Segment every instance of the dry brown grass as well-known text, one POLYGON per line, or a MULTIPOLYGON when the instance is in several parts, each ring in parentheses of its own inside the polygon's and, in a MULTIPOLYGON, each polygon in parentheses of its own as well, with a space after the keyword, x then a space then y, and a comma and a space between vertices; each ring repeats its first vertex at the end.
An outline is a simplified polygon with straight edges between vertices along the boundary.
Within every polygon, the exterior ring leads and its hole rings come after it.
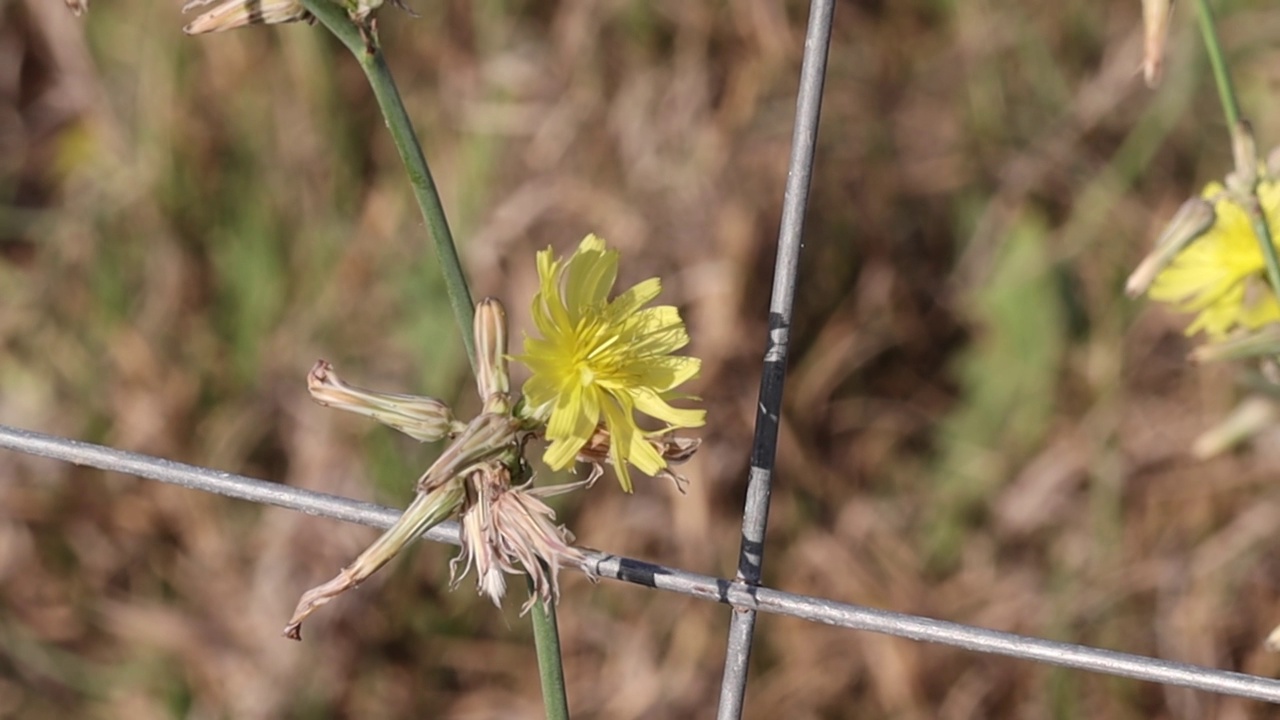
MULTIPOLYGON (((855 2, 838 6, 805 254, 766 565, 768 583, 785 590, 1267 675, 1280 671, 1260 641, 1277 622, 1275 434, 1236 456, 1195 464, 1186 455, 1192 438, 1233 405, 1236 371, 1188 366, 1178 318, 1122 300, 1123 277, 1179 202, 1230 165, 1226 136, 1186 15, 1180 7, 1166 85, 1153 94, 1141 85, 1139 4, 855 2)), ((52 0, 9 0, 0 12, 0 421, 356 497, 401 503, 431 451, 309 403, 302 378, 318 356, 362 384, 466 398, 464 366, 417 212, 359 71, 318 28, 261 29, 184 39, 176 3, 100 0, 83 21, 52 0)), ((536 248, 569 248, 590 230, 624 250, 624 282, 661 274, 667 299, 683 306, 705 371, 697 384, 711 414, 688 496, 651 482, 629 498, 606 484, 562 509, 582 544, 718 575, 732 574, 804 17, 800 2, 417 2, 420 20, 385 11, 382 34, 463 247, 476 294, 501 296, 525 326, 536 248)), ((533 649, 515 600, 500 614, 467 590, 446 591, 448 548, 424 546, 318 616, 301 646, 277 637, 298 594, 353 557, 373 531, 2 453, 0 471, 0 716, 27 718, 535 718, 540 713, 533 649)), ((1269 717, 1264 706, 764 616, 748 699, 749 718, 1269 717)), ((571 704, 578 718, 708 718, 718 690, 727 615, 722 606, 569 576, 560 612, 571 704)), ((1248 110, 1264 143, 1280 138, 1274 42, 1280 9, 1241 1, 1224 10, 1224 31, 1248 110)))

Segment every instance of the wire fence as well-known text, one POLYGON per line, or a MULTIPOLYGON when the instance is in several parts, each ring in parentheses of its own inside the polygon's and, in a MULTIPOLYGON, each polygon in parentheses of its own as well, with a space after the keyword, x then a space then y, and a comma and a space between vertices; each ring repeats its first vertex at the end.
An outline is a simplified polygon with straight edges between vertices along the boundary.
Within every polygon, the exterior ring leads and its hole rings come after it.
MULTIPOLYGON (((1043 639, 791 593, 761 586, 764 542, 788 348, 790 322, 812 169, 835 0, 815 0, 810 6, 770 307, 769 334, 763 368, 743 520, 742 540, 737 575, 732 581, 587 549, 588 565, 598 576, 726 604, 733 607, 717 718, 730 720, 741 717, 757 612, 791 616, 809 621, 1104 674, 1236 696, 1280 704, 1280 680, 1093 647, 1043 639)), ((391 526, 401 513, 392 508, 18 428, 0 425, 0 448, 152 480, 381 529, 391 526)), ((448 520, 423 534, 428 540, 458 545, 458 525, 448 520)))
MULTIPOLYGON (((1048 640, 796 594, 700 574, 587 549, 588 565, 598 576, 730 605, 736 614, 766 612, 841 627, 948 645, 976 652, 1001 655, 1094 672, 1244 697, 1280 704, 1280 680, 1091 647, 1048 640)), ((0 425, 0 448, 148 479, 386 530, 401 514, 392 508, 117 449, 0 425)), ((428 540, 458 545, 458 525, 448 520, 423 534, 428 540)), ((743 656, 730 656, 725 663, 744 662, 743 656)))

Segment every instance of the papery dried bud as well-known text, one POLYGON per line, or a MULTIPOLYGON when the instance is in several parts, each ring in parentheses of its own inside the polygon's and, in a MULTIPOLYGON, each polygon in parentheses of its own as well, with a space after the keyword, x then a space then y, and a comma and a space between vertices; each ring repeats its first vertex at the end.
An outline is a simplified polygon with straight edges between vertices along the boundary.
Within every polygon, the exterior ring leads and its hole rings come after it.
POLYGON ((1150 89, 1158 86, 1163 73, 1165 48, 1169 31, 1172 0, 1142 0, 1144 27, 1144 54, 1142 67, 1145 82, 1150 89))
POLYGON ((1223 420, 1219 424, 1203 433, 1195 440, 1191 450, 1192 457, 1203 460, 1216 456, 1252 438, 1262 431, 1275 425, 1280 416, 1280 409, 1274 400, 1260 396, 1252 396, 1246 398, 1223 420))
POLYGON ((474 322, 474 335, 477 360, 477 384, 481 398, 486 404, 486 409, 491 412, 502 412, 509 407, 510 382, 508 369, 507 350, 508 340, 505 310, 501 302, 494 298, 486 298, 477 305, 474 322), (496 402, 500 407, 488 407, 489 402, 496 402))
POLYGON ((1265 169, 1268 176, 1273 179, 1280 177, 1280 146, 1277 146, 1269 152, 1265 162, 1265 169))
MULTIPOLYGON (((659 453, 665 464, 654 476, 666 478, 672 481, 680 492, 684 494, 688 480, 684 477, 672 471, 669 466, 680 464, 690 459, 701 445, 701 439, 676 436, 670 432, 646 435, 644 440, 659 453)), ((603 474, 602 465, 612 463, 610 456, 611 436, 606 427, 600 424, 587 443, 578 453, 577 460, 592 465, 592 472, 586 484, 590 485, 603 474)))
MULTIPOLYGON (((191 35, 224 31, 259 24, 275 24, 299 21, 315 22, 314 18, 298 0, 228 0, 201 15, 182 29, 185 33, 191 35)), ((210 4, 214 0, 193 0, 182 7, 183 13, 188 12, 194 8, 210 4)))
POLYGON ((1264 642, 1264 646, 1267 651, 1274 653, 1280 652, 1280 626, 1278 626, 1272 630, 1264 642))
MULTIPOLYGON (((358 23, 362 23, 375 11, 383 5, 383 0, 355 0, 349 3, 349 13, 354 21, 358 23)), ((400 2, 396 2, 397 5, 403 6, 400 2)))
POLYGON ((372 391, 347 384, 338 377, 329 363, 319 360, 307 377, 308 390, 314 400, 319 404, 369 417, 421 441, 436 441, 462 432, 467 426, 455 420, 449 405, 430 397, 372 391))
POLYGON ((1185 201, 1163 230, 1153 249, 1127 279, 1125 291, 1128 296, 1135 297, 1147 291, 1157 276, 1183 249, 1213 226, 1216 216, 1213 204, 1202 197, 1194 197, 1185 201))
POLYGON ((480 464, 506 454, 513 452, 518 442, 519 422, 508 414, 484 413, 473 420, 417 482, 418 491, 428 491, 456 476, 464 475, 480 464))
POLYGON ((1280 326, 1272 325, 1253 332, 1240 333, 1227 340, 1209 343, 1199 346, 1192 351, 1190 357, 1194 362, 1206 362, 1238 360, 1273 357, 1280 355, 1280 326))
POLYGON ((1246 120, 1240 120, 1233 129, 1231 134, 1234 169, 1225 179, 1225 186, 1235 194, 1242 196, 1251 196, 1258 182, 1258 166, 1259 162, 1256 143, 1250 123, 1246 120))
POLYGON ((347 590, 355 587, 384 565, 408 543, 414 540, 427 530, 453 514, 462 504, 466 496, 466 489, 461 478, 456 477, 426 492, 419 493, 393 526, 389 528, 352 563, 341 570, 333 579, 310 590, 303 594, 283 634, 290 639, 301 640, 300 630, 302 622, 317 609, 347 590))
POLYGON ((500 481, 494 476, 500 471, 496 468, 483 468, 472 473, 467 477, 468 493, 467 505, 460 518, 461 553, 450 562, 450 585, 455 588, 474 565, 476 571, 478 592, 500 607, 506 588, 505 574, 518 572, 499 552, 499 546, 491 537, 495 527, 492 517, 494 497, 503 489, 500 481))
POLYGON ((702 442, 701 438, 690 438, 671 435, 666 435, 659 439, 659 450, 668 464, 680 464, 687 461, 696 453, 702 442))

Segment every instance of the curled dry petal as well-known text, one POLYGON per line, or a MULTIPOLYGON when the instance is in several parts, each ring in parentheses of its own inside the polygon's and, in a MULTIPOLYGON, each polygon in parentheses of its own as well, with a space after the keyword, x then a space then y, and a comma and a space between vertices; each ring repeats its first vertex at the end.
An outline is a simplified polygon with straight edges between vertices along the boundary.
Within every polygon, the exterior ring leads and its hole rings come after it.
MULTIPOLYGON (((701 444, 701 439, 678 436, 671 432, 644 435, 644 440, 663 458, 664 466, 653 475, 671 480, 683 495, 689 482, 685 477, 671 470, 671 466, 684 463, 694 455, 701 444)), ((592 473, 587 483, 592 483, 603 473, 602 466, 613 463, 611 448, 611 435, 605 424, 600 424, 587 443, 578 453, 577 460, 592 465, 592 473)))

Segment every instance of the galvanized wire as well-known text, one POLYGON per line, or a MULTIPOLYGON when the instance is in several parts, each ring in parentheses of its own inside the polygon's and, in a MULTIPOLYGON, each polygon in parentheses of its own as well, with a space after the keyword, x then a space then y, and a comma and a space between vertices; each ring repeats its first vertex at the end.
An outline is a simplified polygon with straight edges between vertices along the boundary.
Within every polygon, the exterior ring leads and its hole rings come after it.
MULTIPOLYGON (((802 62, 787 181, 785 187, 768 322, 768 334, 762 370, 743 519, 741 545, 735 582, 745 592, 753 592, 761 580, 765 537, 791 327, 793 305, 803 233, 804 219, 811 181, 835 0, 816 0, 811 3, 802 62)), ((752 608, 732 612, 717 716, 718 720, 737 720, 742 714, 756 615, 752 608)))
MULTIPOLYGON (((600 552, 587 551, 589 565, 599 576, 731 605, 736 611, 767 612, 837 626, 952 646, 968 650, 1041 662, 1054 665, 1260 700, 1280 704, 1280 681, 1256 676, 1091 647, 1036 638, 758 587, 746 587, 741 583, 600 552)), ((400 512, 387 507, 56 436, 0 425, 0 448, 154 480, 310 514, 385 529, 397 520, 400 512)), ((458 544, 457 523, 447 522, 428 531, 423 537, 439 542, 458 544)))

